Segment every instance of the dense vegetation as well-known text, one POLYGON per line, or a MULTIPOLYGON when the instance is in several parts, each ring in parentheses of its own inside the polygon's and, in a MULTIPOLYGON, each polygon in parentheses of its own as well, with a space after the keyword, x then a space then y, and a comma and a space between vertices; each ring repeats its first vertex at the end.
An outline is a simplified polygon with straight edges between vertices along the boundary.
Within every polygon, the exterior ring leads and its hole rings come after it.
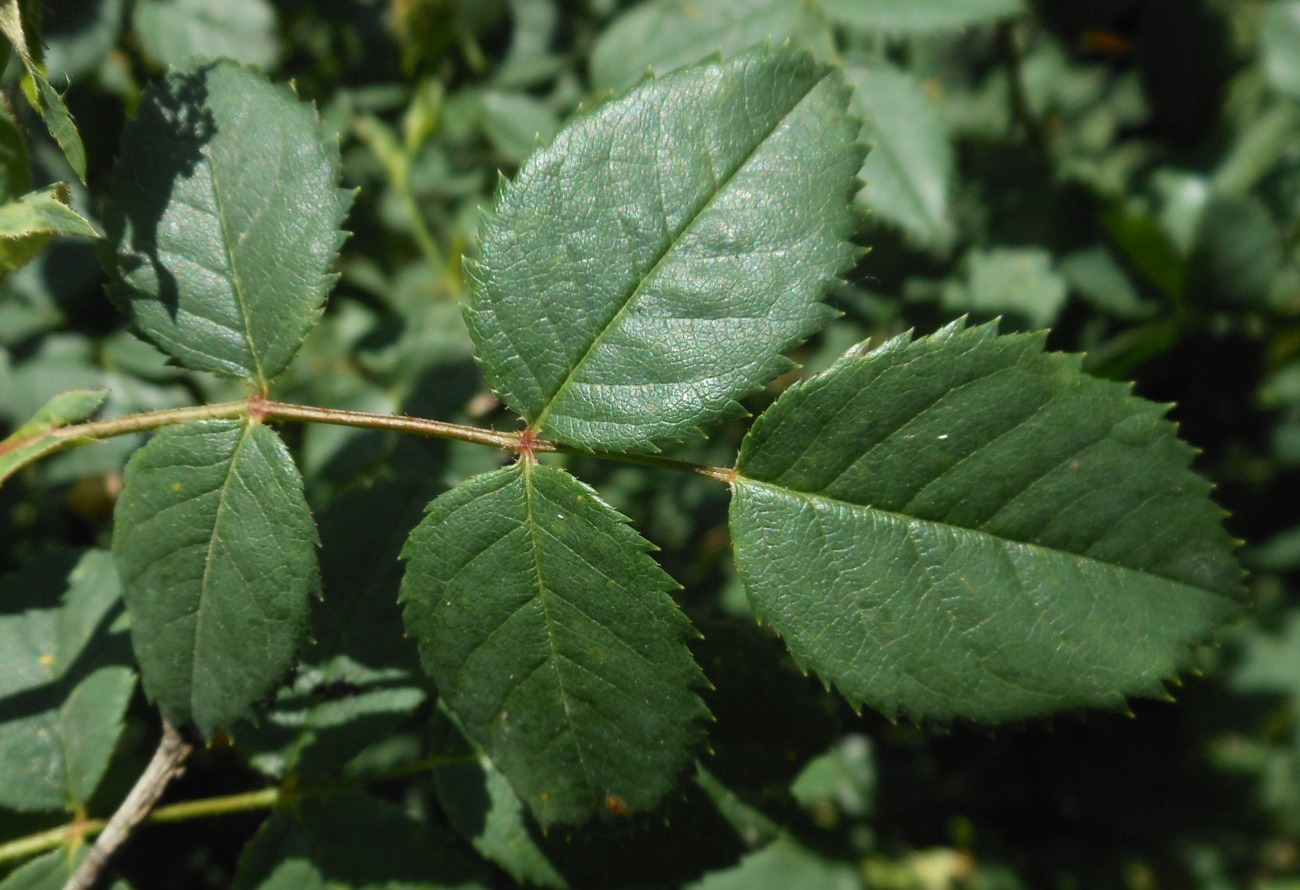
POLYGON ((1300 72, 1300 3, 1197 0, 1020 3, 1015 0, 329 0, 73 0, 45 5, 6 0, 0 21, 11 48, 0 126, 0 764, 0 889, 63 887, 143 773, 164 796, 101 878, 131 887, 622 887, 760 888, 1293 887, 1300 878, 1300 72))

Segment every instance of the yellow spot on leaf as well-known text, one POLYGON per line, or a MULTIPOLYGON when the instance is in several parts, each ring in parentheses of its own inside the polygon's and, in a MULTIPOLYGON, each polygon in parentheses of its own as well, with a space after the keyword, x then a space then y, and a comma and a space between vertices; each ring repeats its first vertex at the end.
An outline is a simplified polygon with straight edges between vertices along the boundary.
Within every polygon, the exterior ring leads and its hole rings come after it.
POLYGON ((47 654, 43 654, 38 658, 39 662, 42 666, 49 667, 54 666, 55 660, 52 655, 47 654))

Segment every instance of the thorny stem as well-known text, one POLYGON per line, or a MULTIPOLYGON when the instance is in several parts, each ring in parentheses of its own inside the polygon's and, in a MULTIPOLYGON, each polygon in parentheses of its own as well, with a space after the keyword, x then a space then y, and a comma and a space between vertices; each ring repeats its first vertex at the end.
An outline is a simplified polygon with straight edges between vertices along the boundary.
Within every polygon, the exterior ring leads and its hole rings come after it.
POLYGON ((198 406, 139 413, 111 419, 70 425, 42 431, 23 438, 0 442, 0 454, 45 441, 54 444, 54 450, 90 440, 142 432, 173 424, 202 419, 224 419, 248 416, 258 420, 288 420, 325 423, 371 429, 389 430, 431 437, 459 440, 515 452, 548 452, 597 457, 662 469, 694 473, 727 483, 734 477, 731 470, 663 456, 598 452, 593 453, 537 437, 528 431, 506 432, 410 416, 372 413, 319 407, 269 400, 259 394, 248 399, 198 406))
POLYGON ((182 772, 185 763, 195 746, 183 737, 179 731, 164 720, 162 739, 152 759, 129 794, 106 824, 85 858, 64 886, 64 890, 91 890, 99 880, 114 853, 127 841, 133 831, 152 811, 171 780, 182 772))
MULTIPOLYGON (((477 760, 477 754, 431 756, 369 775, 308 785, 285 784, 242 793, 180 802, 151 810, 142 821, 149 824, 172 823, 239 813, 274 809, 287 801, 326 795, 340 790, 432 771, 446 765, 477 760)), ((92 819, 78 821, 37 833, 0 845, 0 863, 19 861, 62 846, 100 835, 106 831, 111 820, 92 819)))

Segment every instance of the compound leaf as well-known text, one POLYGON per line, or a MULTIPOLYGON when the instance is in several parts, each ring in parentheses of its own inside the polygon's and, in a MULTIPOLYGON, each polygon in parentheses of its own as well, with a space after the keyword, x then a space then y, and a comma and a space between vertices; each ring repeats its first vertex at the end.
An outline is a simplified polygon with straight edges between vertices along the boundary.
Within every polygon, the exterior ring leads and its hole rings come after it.
POLYGON ((123 494, 116 507, 113 548, 121 574, 145 691, 174 725, 192 720, 206 736, 247 715, 256 701, 270 693, 288 670, 305 632, 310 594, 317 589, 316 530, 303 495, 301 478, 284 444, 272 430, 246 419, 198 421, 167 428, 132 456, 125 470, 123 494))
POLYGON ((858 252, 845 241, 855 223, 847 200, 862 160, 842 78, 803 55, 755 49, 730 61, 696 66, 653 81, 577 120, 531 158, 499 195, 495 216, 483 226, 480 259, 468 266, 472 296, 468 324, 492 387, 538 431, 584 449, 654 451, 657 443, 698 436, 702 426, 744 413, 735 401, 791 365, 779 354, 822 325, 831 313, 817 298, 858 252))
POLYGON ((225 60, 170 74, 143 97, 138 117, 126 127, 113 182, 113 200, 106 222, 112 248, 110 293, 143 334, 186 367, 252 380, 262 386, 286 367, 322 311, 324 297, 336 277, 327 272, 343 239, 339 230, 352 194, 336 188, 340 167, 337 143, 324 138, 315 110, 253 70, 225 60))
POLYGON ((783 637, 796 659, 838 687, 852 703, 922 719, 1010 720, 1086 706, 1120 706, 1126 694, 1155 695, 1190 659, 1190 647, 1237 608, 1241 577, 1207 484, 1188 469, 1193 449, 1178 440, 1161 407, 1132 397, 1124 386, 1085 376, 1078 356, 1044 353, 1042 334, 998 336, 992 325, 966 328, 959 322, 921 340, 899 337, 871 353, 850 352, 828 371, 788 390, 752 427, 738 461, 731 512, 737 564, 753 605, 783 637))
POLYGON ((407 625, 440 692, 473 740, 483 746, 542 824, 580 821, 606 809, 639 811, 651 807, 672 785, 701 734, 698 719, 707 713, 693 688, 703 680, 685 644, 692 626, 665 591, 675 585, 647 554, 649 545, 591 490, 563 471, 526 462, 470 479, 433 501, 427 517, 411 536, 403 554, 409 560, 402 590, 407 625))
POLYGON ((0 784, 0 806, 21 810, 64 810, 86 805, 102 778, 122 729, 122 719, 135 684, 125 629, 114 626, 121 613, 121 590, 110 553, 91 550, 78 558, 62 553, 29 566, 0 585, 0 609, 23 604, 28 608, 0 613, 0 762, 5 763, 5 779, 0 784), (36 606, 38 596, 46 601, 36 606))
POLYGON ((718 0, 702 4, 696 0, 655 0, 632 7, 603 32, 591 55, 591 79, 595 88, 622 90, 642 79, 651 69, 659 76, 719 53, 726 57, 764 41, 778 45, 787 40, 797 47, 810 47, 821 59, 835 55, 828 25, 814 5, 801 0, 718 0))

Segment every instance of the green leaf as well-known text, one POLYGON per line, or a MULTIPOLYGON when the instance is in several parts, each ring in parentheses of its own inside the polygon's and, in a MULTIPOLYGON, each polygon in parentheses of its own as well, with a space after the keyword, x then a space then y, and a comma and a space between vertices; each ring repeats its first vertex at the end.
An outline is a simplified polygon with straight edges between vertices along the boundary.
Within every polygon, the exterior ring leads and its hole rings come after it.
POLYGON ((321 542, 320 570, 324 599, 313 604, 311 643, 303 655, 290 686, 282 690, 257 726, 240 730, 238 743, 256 768, 279 777, 289 773, 337 776, 351 772, 350 763, 367 748, 384 742, 426 697, 425 680, 413 642, 405 637, 397 599, 401 578, 400 550, 410 530, 418 523, 434 486, 406 480, 350 489, 331 503, 318 520, 321 542))
POLYGON ((310 594, 317 589, 316 530, 303 495, 301 477, 281 439, 270 429, 246 420, 207 420, 168 427, 134 455, 125 469, 123 494, 116 507, 113 548, 121 574, 145 691, 172 724, 193 721, 206 736, 248 715, 256 701, 268 695, 287 672, 305 633, 310 594))
POLYGON ((280 50, 275 11, 265 0, 226 0, 218 5, 198 0, 138 0, 133 10, 132 27, 146 53, 162 67, 178 66, 191 57, 224 58, 270 70, 278 63, 280 50))
POLYGON ((7 202, 16 199, 31 190, 33 184, 29 159, 24 134, 12 114, 6 102, 0 100, 0 202, 7 202))
POLYGON ((86 420, 98 410, 108 396, 108 390, 74 390, 54 396, 28 421, 0 443, 0 483, 26 465, 68 445, 70 441, 46 436, 48 432, 62 426, 86 420))
POLYGON ((719 53, 727 58, 753 45, 766 42, 777 46, 788 40, 797 48, 810 47, 820 59, 833 59, 835 52, 827 24, 814 5, 802 0, 654 0, 634 6, 611 24, 596 43, 591 57, 591 81, 597 89, 623 90, 642 79, 651 69, 659 76, 719 53))
POLYGON ((846 77, 855 90, 849 108, 868 119, 861 137, 872 147, 860 175, 866 184, 855 200, 878 216, 897 225, 923 245, 943 249, 950 243, 953 234, 948 215, 948 194, 954 166, 952 147, 935 101, 910 74, 888 67, 871 68, 851 66, 845 68, 846 77))
POLYGON ((478 853, 504 870, 518 883, 562 890, 567 890, 569 884, 548 857, 546 851, 531 831, 526 809, 504 775, 485 759, 481 762, 449 764, 435 774, 439 800, 452 824, 469 838, 478 853))
POLYGON ((944 308, 954 313, 972 312, 986 315, 1015 314, 1032 328, 1043 328, 1054 322, 1066 301, 1068 288, 1065 279, 1053 269, 1050 252, 1037 248, 997 248, 971 249, 965 257, 966 281, 951 280, 944 287, 942 301, 944 308))
POLYGON ((1099 311, 1126 319, 1149 317, 1158 310, 1153 302, 1144 299, 1111 251, 1100 244, 1074 252, 1063 258, 1059 265, 1060 274, 1072 290, 1076 291, 1099 311))
POLYGON ((1017 14, 1024 9, 1020 0, 887 0, 820 0, 826 14, 834 20, 848 27, 896 33, 914 33, 959 28, 988 23, 1017 14))
POLYGON ((285 368, 316 321, 335 276, 327 272, 343 239, 339 229, 352 195, 336 188, 340 164, 336 142, 324 138, 314 110, 254 71, 226 61, 170 73, 162 83, 147 90, 137 118, 126 127, 113 181, 113 199, 106 222, 112 248, 110 293, 144 335, 186 367, 249 379, 262 386, 285 368))
POLYGON ((528 95, 497 90, 488 90, 482 94, 484 131, 496 149, 511 163, 520 163, 538 146, 550 143, 558 127, 556 116, 545 104, 528 95))
POLYGON ((292 815, 280 812, 270 818, 243 851, 234 881, 234 890, 339 890, 393 888, 404 890, 436 890, 455 887, 464 890, 483 887, 473 866, 455 849, 445 831, 413 818, 398 807, 360 791, 346 791, 321 800, 305 799, 292 815))
POLYGON ((110 553, 90 550, 79 558, 63 553, 28 565, 22 572, 0 581, 0 608, 12 610, 0 613, 0 763, 4 763, 5 779, 0 785, 0 806, 21 810, 69 810, 88 803, 107 767, 122 727, 123 716, 135 684, 129 651, 121 621, 120 587, 110 553))
POLYGON ((861 162, 855 123, 845 112, 848 92, 839 75, 801 55, 754 50, 725 63, 702 64, 649 83, 579 119, 533 157, 500 192, 495 215, 482 228, 480 260, 467 264, 472 296, 467 320, 487 377, 502 399, 542 433, 586 449, 654 451, 657 443, 697 436, 705 425, 744 414, 736 401, 791 365, 777 354, 804 339, 831 315, 817 298, 858 253, 846 240, 855 223, 846 198, 861 162))
POLYGON ((1283 247, 1285 240, 1268 207, 1258 198, 1251 195, 1216 197, 1209 202, 1200 221, 1196 241, 1188 264, 1187 293, 1190 298, 1208 301, 1224 301, 1241 305, 1260 305, 1269 297, 1274 282, 1278 280, 1285 260, 1283 247))
POLYGON ((84 146, 74 121, 60 94, 38 69, 28 68, 28 76, 35 85, 35 100, 34 105, 44 120, 49 131, 59 146, 76 176, 84 183, 87 177, 87 161, 84 146))
POLYGON ((784 638, 796 660, 836 686, 854 704, 921 719, 1013 720, 1087 706, 1121 706, 1125 695, 1156 695, 1190 659, 1189 648, 1237 609, 1241 576, 1206 484, 1188 470, 1193 449, 1179 441, 1161 406, 1135 399, 1123 385, 1090 378, 1079 371, 1080 357, 1042 352, 1043 335, 997 335, 992 325, 965 329, 959 322, 921 340, 899 337, 867 355, 852 351, 826 372, 788 390, 752 427, 738 461, 731 514, 737 564, 753 605, 784 638))
POLYGON ((44 23, 45 59, 47 70, 56 83, 89 81, 94 80, 101 71, 106 70, 105 63, 121 36, 124 22, 125 0, 73 0, 59 5, 58 15, 53 15, 44 23))
POLYGON ((37 191, 31 192, 14 201, 0 205, 0 275, 23 266, 32 260, 54 236, 74 236, 96 238, 98 234, 93 225, 70 207, 66 185, 59 183, 37 191))
POLYGON ((1260 50, 1265 71, 1272 86, 1279 92, 1294 99, 1300 99, 1300 2, 1276 0, 1267 5, 1259 19, 1260 50))
POLYGON ((432 502, 427 518, 412 534, 403 554, 409 561, 402 589, 407 627, 416 638, 424 664, 470 737, 484 748, 543 825, 579 821, 611 807, 639 812, 653 806, 670 789, 701 735, 698 719, 708 714, 693 689, 703 680, 685 644, 692 626, 665 591, 675 585, 646 553, 650 546, 590 489, 563 471, 527 462, 470 479, 432 502))
POLYGON ((41 116, 78 178, 85 183, 87 171, 85 150, 73 120, 60 95, 45 77, 42 64, 42 42, 39 30, 40 5, 36 3, 24 3, 19 0, 5 0, 0 5, 0 30, 14 47, 25 69, 25 92, 29 101, 41 116))
POLYGON ((1112 205, 1101 210, 1098 215, 1099 220, 1117 246, 1138 271, 1152 284, 1165 294, 1172 297, 1181 297, 1187 284, 1188 264, 1169 235, 1152 215, 1120 205, 1112 205))
POLYGON ((689 885, 688 890, 787 890, 791 888, 816 888, 820 890, 859 890, 863 885, 857 869, 847 862, 838 862, 822 854, 813 851, 787 836, 782 836, 762 849, 744 858, 735 867, 708 875, 701 881, 689 885))

